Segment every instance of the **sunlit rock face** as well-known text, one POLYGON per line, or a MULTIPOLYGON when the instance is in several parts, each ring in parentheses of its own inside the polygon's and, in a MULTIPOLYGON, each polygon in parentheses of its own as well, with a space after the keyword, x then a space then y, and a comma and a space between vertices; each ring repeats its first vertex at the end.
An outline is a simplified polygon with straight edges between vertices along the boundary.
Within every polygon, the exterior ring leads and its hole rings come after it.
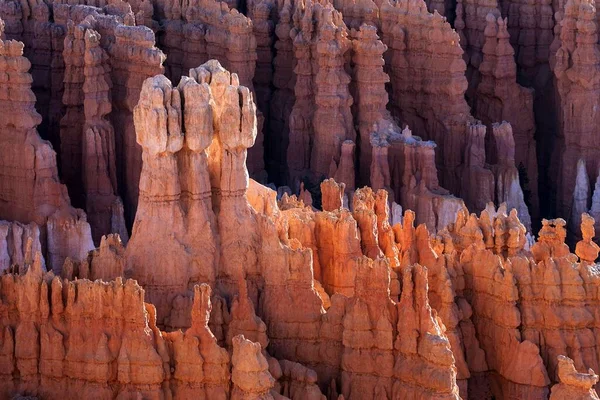
POLYGON ((600 226, 600 181, 595 142, 599 16, 590 0, 479 1, 263 0, 246 1, 104 0, 39 3, 0 1, 0 398, 298 399, 597 399, 600 345, 597 338, 600 298, 595 230, 600 226))

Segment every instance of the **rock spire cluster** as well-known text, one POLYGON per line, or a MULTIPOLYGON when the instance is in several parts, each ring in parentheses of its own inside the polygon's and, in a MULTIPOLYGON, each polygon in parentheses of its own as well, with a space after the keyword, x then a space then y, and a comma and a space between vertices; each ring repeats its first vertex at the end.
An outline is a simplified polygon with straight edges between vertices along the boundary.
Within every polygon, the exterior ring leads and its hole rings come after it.
POLYGON ((600 227, 600 169, 596 128, 600 55, 596 4, 590 0, 373 0, 47 0, 0 1, 0 398, 209 399, 263 400, 462 399, 598 399, 600 360, 600 281, 596 232, 600 227))

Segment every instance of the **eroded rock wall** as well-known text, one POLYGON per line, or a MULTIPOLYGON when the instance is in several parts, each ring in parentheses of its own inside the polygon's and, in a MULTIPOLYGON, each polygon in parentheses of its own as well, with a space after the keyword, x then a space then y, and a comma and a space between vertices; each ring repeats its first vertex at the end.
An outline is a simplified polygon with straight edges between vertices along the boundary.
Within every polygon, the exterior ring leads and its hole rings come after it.
POLYGON ((37 128, 41 121, 41 115, 34 109, 35 97, 31 89, 32 78, 29 72, 31 64, 23 55, 23 43, 12 40, 0 41, 0 55, 4 69, 2 76, 3 83, 0 92, 0 106, 4 112, 0 125, 0 146, 2 168, 4 172, 0 180, 2 203, 0 207, 0 218, 25 223, 36 223, 41 229, 41 241, 49 266, 59 272, 65 257, 81 260, 93 247, 90 227, 82 210, 71 207, 66 187, 60 183, 56 161, 56 154, 49 143, 40 138, 37 128))

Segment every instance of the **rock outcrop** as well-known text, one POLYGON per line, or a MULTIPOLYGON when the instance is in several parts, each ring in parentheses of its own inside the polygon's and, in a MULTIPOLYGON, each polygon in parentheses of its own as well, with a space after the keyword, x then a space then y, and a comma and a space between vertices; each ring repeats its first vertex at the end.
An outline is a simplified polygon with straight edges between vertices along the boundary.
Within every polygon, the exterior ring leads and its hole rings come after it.
POLYGON ((478 123, 468 124, 466 142, 466 146, 464 152, 464 163, 461 173, 462 178, 460 194, 469 209, 474 210, 483 210, 489 202, 494 202, 495 186, 495 182, 493 173, 486 165, 485 138, 487 133, 485 125, 478 123))
POLYGON ((138 193, 140 177, 142 166, 142 151, 136 141, 136 133, 134 127, 133 111, 140 98, 143 82, 148 78, 164 71, 163 63, 165 59, 163 52, 156 47, 154 34, 148 27, 140 26, 118 25, 115 30, 115 40, 107 50, 111 60, 112 92, 113 109, 110 116, 115 132, 115 138, 118 176, 123 188, 123 200, 125 207, 126 220, 133 221, 138 200, 138 193))
MULTIPOLYGON (((135 110, 135 122, 138 143, 142 146, 144 162, 140 182, 140 199, 130 243, 127 247, 127 271, 144 286, 150 300, 157 307, 159 322, 167 315, 172 299, 179 293, 187 291, 194 282, 206 282, 214 285, 217 257, 215 217, 212 208, 207 149, 213 140, 213 111, 214 101, 211 90, 205 80, 207 71, 201 68, 205 75, 195 75, 200 82, 188 77, 183 79, 179 88, 174 88, 166 77, 160 75, 145 82, 139 102, 135 110), (176 272, 168 267, 175 259, 179 267, 176 272), (185 101, 190 111, 186 115, 181 106, 185 101), (153 245, 157 239, 161 242, 160 248, 153 245), (192 252, 181 251, 185 248, 196 249, 192 252), (164 229, 165 220, 169 223, 168 229, 164 229)), ((224 95, 224 90, 230 86, 230 78, 225 80, 214 78, 215 92, 224 95)))
POLYGON ((597 399, 600 341, 597 335, 600 304, 599 246, 595 235, 600 226, 600 182, 596 134, 600 61, 597 6, 592 0, 225 0, 54 0, 48 1, 0 0, 0 379, 0 398, 163 398, 356 400, 363 399, 597 399))
MULTIPOLYGON (((441 185, 462 198, 470 209, 478 212, 484 209, 488 202, 504 197, 504 193, 497 193, 492 172, 486 164, 486 155, 491 164, 496 164, 495 147, 491 134, 492 123, 501 122, 502 114, 497 112, 497 100, 491 98, 495 90, 502 91, 494 80, 494 87, 490 88, 489 76, 507 66, 510 75, 511 60, 505 57, 498 67, 491 67, 497 58, 496 51, 498 47, 508 54, 507 43, 492 47, 491 41, 485 48, 485 20, 481 14, 495 9, 494 4, 482 3, 469 4, 467 8, 469 24, 465 25, 461 18, 462 2, 457 7, 457 34, 437 12, 429 13, 424 2, 415 1, 405 4, 384 2, 380 5, 382 40, 387 45, 386 64, 390 74, 392 106, 392 111, 420 137, 433 140, 438 147, 436 162, 439 171, 441 185), (465 95, 473 97, 481 79, 482 85, 481 91, 487 95, 476 103, 488 128, 470 114, 465 95), (458 43, 466 43, 468 67, 462 57, 463 52, 458 43), (431 61, 434 57, 424 59, 424 54, 433 53, 437 61, 431 61), (487 153, 485 142, 492 143, 487 153), (485 52, 490 54, 484 61, 485 52), (468 81, 472 86, 470 95, 468 81)), ((533 131, 529 123, 515 118, 523 127, 529 144, 532 139, 533 131)), ((518 85, 511 79, 505 83, 515 93, 521 93, 518 85)))
POLYGON ((564 243, 566 232, 564 220, 544 221, 538 241, 531 245, 514 208, 508 215, 504 205, 497 210, 489 207, 478 217, 461 213, 449 232, 442 232, 438 235, 443 253, 455 258, 454 265, 459 265, 464 274, 464 289, 462 293, 473 308, 473 322, 494 383, 492 389, 496 396, 504 396, 508 393, 520 393, 518 397, 547 395, 549 382, 559 382, 561 366, 556 357, 562 355, 572 358, 579 368, 598 368, 598 360, 594 353, 597 343, 592 332, 596 303, 594 287, 597 279, 593 271, 599 248, 591 240, 594 234, 594 220, 588 215, 584 215, 582 224, 583 240, 576 246, 580 261, 568 249, 564 243), (517 365, 532 371, 527 380, 521 375, 513 375, 517 365), (580 343, 573 348, 567 343, 580 343))
MULTIPOLYGON (((371 134, 373 130, 373 125, 380 121, 392 119, 386 109, 389 99, 388 95, 385 89, 385 84, 389 82, 389 77, 384 71, 384 63, 383 55, 387 48, 379 39, 376 27, 364 24, 354 33, 352 42, 353 50, 352 60, 354 64, 353 78, 356 83, 355 96, 355 111, 358 128, 359 158, 359 174, 358 179, 359 185, 367 185, 374 178, 371 172, 372 156, 371 134)), ((377 182, 376 189, 383 188, 386 182, 377 182)), ((387 182, 388 187, 391 182, 387 182)))
POLYGON ((50 143, 41 139, 36 129, 41 122, 41 117, 34 108, 35 97, 31 89, 32 78, 29 72, 31 64, 23 55, 23 43, 11 40, 0 41, 0 56, 2 72, 2 90, 0 90, 0 108, 3 114, 0 124, 0 147, 2 175, 0 179, 0 218, 25 223, 34 223, 41 227, 41 242, 48 261, 48 267, 59 272, 66 256, 80 261, 93 247, 89 225, 83 212, 71 207, 66 188, 59 180, 55 154, 50 143))
POLYGON ((469 84, 466 94, 470 102, 473 102, 476 95, 475 93, 482 78, 482 72, 480 68, 483 61, 486 34, 485 30, 489 30, 485 21, 490 17, 495 19, 500 17, 500 12, 498 8, 498 4, 496 0, 487 1, 471 0, 457 0, 455 27, 460 37, 460 44, 464 51, 464 58, 467 65, 466 73, 469 84))
MULTIPOLYGON (((293 39, 296 66, 295 103, 290 116, 290 132, 287 159, 291 182, 308 174, 311 180, 317 180, 321 177, 334 176, 342 162, 342 143, 348 140, 355 142, 356 135, 350 110, 353 100, 349 92, 350 77, 344 69, 345 54, 350 50, 351 44, 346 27, 339 12, 327 3, 315 3, 309 2, 303 5, 296 3, 294 13, 294 20, 299 22, 291 32, 293 39)), ((354 168, 354 160, 350 159, 351 163, 344 168, 354 168)), ((344 182, 349 190, 355 182, 344 182)))
MULTIPOLYGON (((534 88, 533 105, 535 123, 538 170, 539 203, 541 213, 549 215, 556 214, 556 200, 558 171, 557 166, 555 148, 560 145, 560 136, 558 129, 560 119, 556 106, 557 101, 556 88, 550 62, 557 50, 551 46, 556 35, 556 30, 560 24, 559 20, 563 14, 564 1, 539 0, 515 1, 509 0, 499 2, 500 10, 503 18, 508 18, 507 25, 510 41, 515 53, 514 59, 517 65, 517 77, 519 85, 534 88)), ((517 135, 522 130, 515 121, 511 120, 507 117, 502 119, 512 122, 517 135)), ((534 178, 528 165, 524 164, 530 179, 534 178)), ((520 160, 519 151, 524 151, 525 147, 517 150, 517 160, 520 160)), ((524 144, 516 135, 515 140, 524 144)), ((534 206, 531 213, 535 214, 534 206)), ((517 161, 518 167, 521 161, 517 161)), ((534 190, 529 186, 528 190, 534 190)))
MULTIPOLYGON (((183 2, 179 0, 156 0, 157 17, 161 27, 158 37, 158 45, 166 52, 165 75, 176 84, 189 69, 194 68, 211 59, 217 59, 228 70, 238 75, 240 82, 254 92, 253 80, 255 76, 257 58, 257 39, 252 21, 229 3, 210 0, 204 0, 189 2, 183 2)), ((249 152, 248 159, 249 173, 256 178, 264 178, 264 156, 262 128, 258 128, 257 145, 249 152)), ((264 16, 264 9, 256 3, 252 2, 250 15, 264 16)), ((269 31, 269 27, 258 24, 256 28, 262 32, 269 31)), ((261 51, 265 51, 269 44, 261 40, 261 51)), ((258 73, 263 73, 264 54, 261 53, 261 68, 258 73)), ((262 6, 270 7, 265 1, 262 6)), ((261 97, 265 90, 260 91, 261 97)), ((260 84, 264 88, 264 82, 260 84)))
POLYGON ((113 126, 107 117, 112 108, 110 88, 111 87, 110 70, 107 53, 100 47, 100 38, 98 33, 92 30, 86 30, 84 39, 85 43, 84 66, 83 71, 85 78, 83 86, 84 98, 83 108, 86 122, 83 129, 83 180, 85 188, 86 208, 95 241, 98 242, 102 235, 110 233, 118 233, 125 244, 128 239, 128 234, 125 224, 123 202, 117 194, 117 182, 115 136, 113 126))
MULTIPOLYGON (((25 11, 25 4, 9 1, 5 10, 15 9, 21 12, 21 29, 11 28, 14 37, 25 42, 28 56, 32 61, 33 86, 43 116, 40 134, 51 141, 56 150, 60 150, 61 177, 67 185, 73 204, 79 207, 91 207, 90 218, 96 243, 102 234, 109 233, 106 220, 98 227, 99 214, 108 215, 119 212, 119 205, 114 201, 117 190, 123 193, 125 213, 128 221, 132 221, 135 211, 141 163, 141 151, 135 141, 132 112, 137 101, 143 80, 163 71, 164 54, 155 47, 155 38, 152 30, 143 26, 135 26, 135 16, 130 3, 118 2, 108 5, 104 2, 61 4, 37 4, 29 6, 36 10, 31 18, 31 10, 25 11), (101 149, 96 141, 95 151, 103 153, 108 169, 115 162, 114 178, 113 188, 90 188, 94 193, 86 194, 84 180, 96 179, 92 177, 84 178, 85 137, 91 125, 98 125, 101 119, 103 126, 99 133, 101 137, 108 136, 107 124, 112 124, 114 130, 113 149, 109 146, 110 140, 102 139, 105 148, 101 149), (89 77, 85 75, 85 32, 90 29, 96 32, 100 48, 109 57, 103 60, 87 58, 89 77), (95 101, 102 101, 104 105, 95 110, 91 99, 95 97, 95 101), (84 98, 88 95, 88 113, 84 112, 84 98), (105 81, 109 87, 98 88, 99 80, 105 81), (93 70, 92 64, 103 67, 105 71, 93 70), (112 151, 115 161, 110 161, 112 151)), ((137 13, 148 6, 132 5, 137 13)), ((97 172, 104 176, 103 165, 97 172)), ((88 155, 93 159, 100 156, 88 155)))
POLYGON ((0 221, 0 272, 8 271, 14 267, 18 268, 20 272, 24 272, 26 268, 32 264, 37 253, 41 253, 40 230, 38 226, 34 223, 26 225, 16 222, 0 221))
POLYGON ((430 14, 423 0, 392 4, 384 0, 380 6, 382 41, 389 47, 386 56, 386 65, 389 71, 391 86, 392 111, 419 137, 432 140, 439 146, 440 155, 436 163, 440 169, 442 186, 458 194, 460 183, 458 168, 462 162, 461 152, 466 146, 465 137, 466 124, 472 120, 469 111, 469 106, 463 97, 468 85, 465 75, 466 65, 462 57, 463 52, 459 44, 459 36, 439 14, 430 14), (435 62, 433 57, 425 57, 425 54, 435 54, 435 62))
MULTIPOLYGON (((514 166, 519 170, 519 182, 523 189, 529 211, 535 219, 539 214, 538 183, 538 171, 535 132, 536 128, 533 109, 533 91, 517 84, 517 70, 514 60, 514 51, 509 42, 509 36, 506 19, 496 18, 492 13, 486 16, 485 41, 482 50, 482 59, 478 68, 481 78, 476 90, 474 108, 474 115, 485 123, 488 130, 495 132, 493 125, 504 121, 509 122, 512 128, 514 159, 514 166)), ((486 152, 490 164, 504 164, 505 162, 496 151, 495 134, 486 137, 486 152)), ((520 208, 520 218, 525 218, 520 208)), ((503 203, 504 199, 499 199, 497 204, 503 203)), ((509 207, 516 206, 509 203, 509 207)), ((502 197, 499 192, 497 196, 502 197)))
POLYGON ((435 161, 435 143, 414 136, 407 126, 402 131, 395 122, 387 109, 388 98, 384 84, 390 80, 383 70, 384 61, 383 54, 387 47, 378 38, 375 27, 363 23, 358 32, 354 33, 353 45, 354 79, 356 83, 356 110, 359 129, 359 182, 368 183, 374 190, 385 189, 390 193, 390 197, 405 208, 416 211, 418 223, 426 223, 431 232, 443 228, 454 219, 458 210, 463 206, 461 201, 439 185, 435 161))
POLYGON ((455 381, 456 371, 448 340, 426 301, 426 269, 417 266, 402 275, 405 289, 402 295, 406 304, 413 304, 413 298, 422 298, 412 307, 423 318, 411 331, 428 332, 422 343, 404 344, 405 335, 396 332, 396 327, 409 328, 400 322, 394 299, 399 295, 398 266, 393 232, 387 223, 386 196, 377 197, 377 208, 356 216, 358 224, 349 211, 339 208, 331 213, 316 213, 308 208, 290 208, 282 214, 276 205, 267 205, 276 198, 254 188, 247 201, 248 176, 243 163, 246 150, 256 133, 255 111, 250 92, 238 83, 237 76, 222 69, 218 63, 212 61, 194 70, 175 89, 162 75, 147 81, 136 114, 138 137, 144 148, 144 169, 141 187, 142 196, 134 231, 125 253, 129 274, 143 283, 158 306, 158 324, 173 313, 176 295, 186 296, 193 283, 208 281, 226 298, 239 294, 232 307, 228 338, 237 332, 253 336, 262 329, 260 319, 265 320, 268 343, 261 334, 255 338, 266 345, 273 356, 303 364, 316 370, 319 384, 328 384, 333 378, 341 377, 341 392, 349 399, 365 391, 375 396, 384 392, 399 393, 408 388, 415 393, 423 393, 421 386, 448 398, 459 396, 455 381), (202 203, 206 212, 192 223, 189 218, 194 205, 192 182, 183 179, 191 169, 194 157, 206 160, 206 164, 196 163, 195 176, 206 176, 214 194, 202 203), (373 319, 367 331, 384 329, 386 340, 369 345, 343 338, 361 328, 356 318, 372 319, 363 311, 370 303, 375 310, 385 310, 384 319, 373 319), (147 246, 163 222, 152 218, 167 213, 179 224, 168 229, 176 234, 162 239, 160 253, 147 246), (425 366, 447 377, 433 383, 424 378, 416 383, 417 369, 425 366), (202 239, 190 237, 199 230, 185 230, 201 222, 204 217, 206 226, 201 232, 210 234, 202 239), (158 273, 160 265, 170 265, 173 259, 186 268, 158 273), (374 366, 379 354, 386 354, 387 366, 383 372, 374 366), (447 356, 431 360, 426 350, 431 345, 447 356), (369 354, 373 361, 366 365, 356 358, 356 354, 369 354), (317 349, 331 346, 332 357, 322 357, 317 349), (166 191, 156 183, 165 181, 168 174, 172 186, 166 191), (378 239, 365 236, 369 225, 377 232, 378 239), (252 315, 253 304, 257 306, 258 321, 252 315), (321 336, 317 332, 330 329, 332 334, 321 336), (246 232, 245 241, 240 241, 239 230, 246 232), (302 309, 292 315, 287 312, 290 308, 302 309), (334 231, 341 237, 339 241, 332 241, 334 231), (314 221, 305 228, 301 219, 314 221), (314 279, 322 279, 324 291, 320 286, 314 279), (299 324, 304 327, 301 331, 291 328, 299 324), (158 131, 149 130, 151 126, 163 127, 158 131), (230 118, 241 114, 241 121, 230 118), (169 200, 159 194, 170 193, 169 200), (214 246, 205 246, 212 238, 214 246), (216 254, 206 253, 215 248, 216 254), (240 278, 247 281, 240 286, 240 278))
POLYGON ((272 82, 274 89, 270 104, 268 115, 269 115, 267 141, 265 141, 265 153, 267 157, 267 168, 270 180, 279 185, 287 183, 288 179, 288 172, 287 153, 289 142, 290 123, 289 119, 295 102, 295 68, 296 60, 294 56, 293 41, 290 34, 293 27, 293 2, 286 1, 282 3, 278 2, 277 22, 275 26, 275 33, 276 39, 274 44, 275 54, 273 60, 273 78, 272 82))
POLYGON ((123 281, 120 277, 110 282, 80 280, 69 282, 42 271, 38 261, 23 275, 3 275, 0 281, 2 321, 2 380, 0 390, 4 398, 23 391, 41 397, 75 396, 84 393, 105 398, 140 396, 160 397, 171 396, 178 398, 199 395, 212 398, 256 398, 255 394, 268 393, 276 381, 269 373, 269 365, 260 351, 260 344, 251 342, 238 335, 233 340, 233 357, 229 355, 226 349, 219 347, 207 324, 211 310, 210 289, 207 285, 195 286, 193 304, 191 308, 191 326, 184 332, 162 332, 155 326, 155 311, 153 306, 144 302, 144 290, 132 280, 123 281), (103 316, 93 324, 86 323, 93 316, 103 316), (88 355, 95 354, 92 361, 88 355))
POLYGON ((275 380, 269 372, 269 365, 266 359, 261 353, 261 345, 246 339, 242 334, 233 338, 233 349, 232 362, 233 366, 231 378, 233 386, 231 399, 274 399, 270 392, 275 385, 275 380))
POLYGON ((576 371, 573 360, 559 354, 558 359, 558 371, 560 383, 552 388, 550 400, 571 399, 597 399, 599 398, 596 392, 592 387, 598 382, 598 377, 591 368, 587 374, 576 371))
POLYGON ((559 122, 558 127, 560 143, 553 160, 557 167, 554 171, 557 177, 557 206, 558 216, 571 217, 572 202, 578 168, 579 160, 583 160, 589 176, 594 183, 598 172, 597 160, 598 146, 595 139, 596 114, 593 110, 597 107, 597 94, 600 89, 600 54, 597 47, 598 35, 595 6, 593 2, 572 0, 566 3, 558 25, 553 47, 557 48, 556 54, 551 61, 558 92, 559 122))
POLYGON ((501 123, 493 123, 492 128, 493 139, 495 146, 496 161, 492 167, 495 178, 495 203, 500 204, 504 203, 510 209, 516 209, 518 214, 519 219, 525 226, 528 231, 531 231, 531 219, 530 215, 519 180, 519 172, 515 165, 515 150, 516 146, 512 126, 508 123, 504 121, 501 123))
MULTIPOLYGON (((350 158, 350 164, 342 165, 344 157, 344 146, 346 141, 355 141, 355 134, 350 107, 353 101, 349 91, 350 76, 344 71, 344 56, 351 46, 351 42, 347 36, 348 34, 341 19, 341 15, 332 9, 324 8, 320 17, 321 21, 317 26, 313 55, 314 62, 319 65, 313 80, 314 92, 315 110, 312 123, 314 129, 310 159, 310 171, 319 176, 328 174, 333 176, 332 170, 347 168, 354 169, 354 157, 350 158)), ((349 190, 354 185, 354 176, 352 172, 352 180, 344 182, 349 190)))

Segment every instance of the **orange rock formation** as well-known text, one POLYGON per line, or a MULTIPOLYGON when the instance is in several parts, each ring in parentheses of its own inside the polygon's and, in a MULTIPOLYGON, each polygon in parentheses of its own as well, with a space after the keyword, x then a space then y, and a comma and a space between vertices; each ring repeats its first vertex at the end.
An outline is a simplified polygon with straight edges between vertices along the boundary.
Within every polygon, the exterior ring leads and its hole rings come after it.
POLYGON ((31 89, 32 76, 28 73, 31 63, 23 55, 23 43, 11 40, 0 41, 0 55, 2 74, 2 88, 0 92, 0 108, 4 111, 0 124, 0 147, 2 154, 0 165, 4 172, 0 181, 1 193, 0 218, 25 223, 36 223, 40 228, 40 234, 49 267, 59 271, 66 256, 80 261, 93 246, 90 229, 83 211, 71 207, 66 187, 60 183, 56 163, 56 155, 50 143, 41 139, 36 129, 41 121, 41 116, 35 111, 35 97, 31 89))
POLYGON ((457 0, 256 0, 244 1, 114 0, 32 1, 0 0, 0 377, 0 398, 298 399, 598 399, 600 292, 595 234, 600 227, 600 182, 596 134, 600 18, 592 0, 457 0))

